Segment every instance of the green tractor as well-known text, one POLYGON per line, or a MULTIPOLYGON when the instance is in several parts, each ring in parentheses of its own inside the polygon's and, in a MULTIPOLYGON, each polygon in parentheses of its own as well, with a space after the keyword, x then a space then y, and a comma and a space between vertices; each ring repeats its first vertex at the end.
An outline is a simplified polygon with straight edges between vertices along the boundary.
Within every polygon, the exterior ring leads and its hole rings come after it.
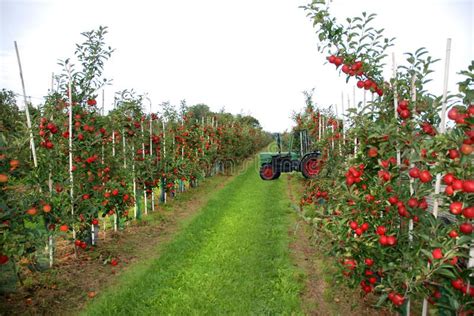
POLYGON ((264 180, 274 180, 279 178, 282 172, 292 172, 294 171, 301 172, 305 178, 313 178, 317 176, 320 170, 320 159, 321 155, 320 151, 314 151, 310 149, 310 140, 306 129, 299 131, 295 131, 290 137, 288 144, 288 152, 282 152, 281 138, 279 134, 277 134, 276 139, 278 148, 278 152, 263 152, 259 154, 260 162, 260 177, 264 180), (295 138, 299 138, 300 148, 293 148, 295 138))

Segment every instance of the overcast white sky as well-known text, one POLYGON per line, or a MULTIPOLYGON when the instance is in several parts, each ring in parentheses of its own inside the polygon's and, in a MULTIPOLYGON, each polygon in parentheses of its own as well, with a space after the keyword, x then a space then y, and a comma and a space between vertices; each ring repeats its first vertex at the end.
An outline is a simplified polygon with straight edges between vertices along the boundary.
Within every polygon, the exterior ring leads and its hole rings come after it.
MULTIPOLYGON (((311 0, 244 0, 236 1, 216 0, 96 1, 44 0, 0 0, 0 86, 21 93, 21 86, 13 43, 15 39, 19 45, 27 91, 35 105, 42 102, 41 97, 47 94, 51 81, 51 73, 61 71, 56 60, 72 57, 75 43, 83 41, 79 33, 104 25, 110 27, 107 41, 116 51, 106 66, 106 78, 113 78, 114 84, 106 89, 106 107, 111 108, 113 92, 127 88, 149 94, 156 112, 159 103, 168 100, 175 104, 185 98, 189 104, 206 103, 216 112, 223 107, 229 112, 250 114, 258 118, 266 130, 280 131, 291 127, 290 114, 304 106, 302 91, 315 87, 315 101, 322 106, 341 103, 341 93, 352 96, 353 80, 347 85, 330 64, 323 65, 325 58, 316 51, 317 41, 311 22, 298 7, 311 0)), ((440 96, 442 90, 444 58, 447 37, 452 37, 450 90, 456 90, 455 83, 461 78, 455 74, 465 68, 474 57, 473 51, 474 9, 472 0, 419 0, 415 1, 333 0, 332 12, 341 22, 344 17, 358 15, 363 11, 378 13, 375 26, 386 29, 385 35, 397 37, 395 51, 398 61, 402 61, 404 52, 426 46, 434 57, 443 59, 437 65, 430 91, 440 96)), ((356 102, 363 96, 357 90, 356 102)))

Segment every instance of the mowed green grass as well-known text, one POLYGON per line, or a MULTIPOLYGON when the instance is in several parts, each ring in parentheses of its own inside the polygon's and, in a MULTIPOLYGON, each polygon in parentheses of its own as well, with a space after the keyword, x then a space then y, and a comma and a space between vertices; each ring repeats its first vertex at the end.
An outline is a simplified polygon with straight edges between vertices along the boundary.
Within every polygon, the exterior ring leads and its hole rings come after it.
POLYGON ((208 203, 193 220, 186 224, 171 242, 160 250, 160 255, 150 261, 133 268, 125 273, 114 287, 110 288, 89 304, 83 313, 87 315, 220 315, 224 314, 249 315, 302 314, 299 295, 303 285, 298 279, 299 273, 290 261, 288 245, 288 228, 290 224, 291 212, 284 185, 284 179, 273 181, 261 181, 254 165, 237 177, 220 191, 216 192, 208 203))

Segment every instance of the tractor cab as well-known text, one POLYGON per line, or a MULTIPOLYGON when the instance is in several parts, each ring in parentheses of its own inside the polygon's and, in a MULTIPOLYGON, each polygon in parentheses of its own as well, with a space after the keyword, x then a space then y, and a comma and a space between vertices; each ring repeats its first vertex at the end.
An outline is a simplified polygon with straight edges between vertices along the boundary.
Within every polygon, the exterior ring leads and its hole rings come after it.
POLYGON ((316 177, 320 170, 319 161, 321 155, 319 151, 311 150, 311 142, 308 136, 307 130, 298 130, 291 134, 287 143, 287 151, 282 151, 282 143, 280 134, 276 134, 277 152, 263 152, 259 154, 260 162, 260 177, 264 180, 273 180, 279 178, 282 172, 292 172, 294 171, 301 172, 305 178, 312 178, 316 177))

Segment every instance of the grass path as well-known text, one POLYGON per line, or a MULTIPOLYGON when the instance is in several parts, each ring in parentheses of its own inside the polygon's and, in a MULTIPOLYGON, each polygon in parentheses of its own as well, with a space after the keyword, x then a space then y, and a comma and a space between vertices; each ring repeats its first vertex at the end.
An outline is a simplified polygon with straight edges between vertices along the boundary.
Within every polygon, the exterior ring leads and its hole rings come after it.
POLYGON ((85 309, 84 315, 220 315, 224 314, 247 315, 301 314, 300 293, 302 286, 298 276, 299 272, 292 266, 288 248, 288 227, 290 223, 291 211, 284 181, 260 181, 254 165, 215 194, 197 216, 184 227, 168 245, 161 251, 161 255, 151 259, 124 273, 115 286, 104 292, 85 309))

